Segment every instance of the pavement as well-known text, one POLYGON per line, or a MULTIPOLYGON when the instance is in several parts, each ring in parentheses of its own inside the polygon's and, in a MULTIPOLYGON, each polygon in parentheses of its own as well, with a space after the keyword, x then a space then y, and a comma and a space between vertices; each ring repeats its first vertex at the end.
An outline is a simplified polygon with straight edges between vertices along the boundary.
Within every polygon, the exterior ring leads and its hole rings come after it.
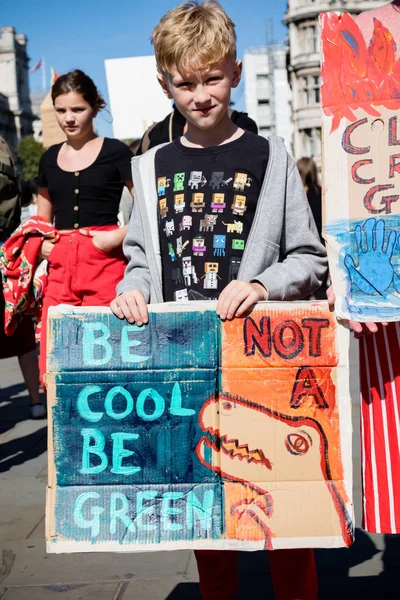
MULTIPOLYGON (((46 421, 32 421, 29 417, 28 401, 17 359, 0 360, 0 600, 201 600, 194 554, 190 551, 143 553, 92 553, 64 555, 46 554, 44 521, 46 480, 47 476, 46 421)), ((357 526, 355 543, 350 549, 316 550, 320 592, 319 600, 348 599, 379 600, 400 599, 400 536, 369 535, 360 529, 361 503, 359 429, 359 397, 357 381, 357 345, 353 342, 351 349, 351 386, 353 402, 354 451, 354 498, 357 526)), ((265 552, 247 553, 240 554, 240 589, 239 600, 262 599, 274 599, 265 552)))

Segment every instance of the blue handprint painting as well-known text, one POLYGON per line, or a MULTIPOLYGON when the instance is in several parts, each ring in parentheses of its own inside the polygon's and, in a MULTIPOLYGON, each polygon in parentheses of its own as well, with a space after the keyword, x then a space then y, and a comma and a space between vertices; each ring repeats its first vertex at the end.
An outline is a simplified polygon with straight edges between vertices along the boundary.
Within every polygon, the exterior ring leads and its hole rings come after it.
POLYGON ((388 215, 383 218, 369 218, 363 221, 354 222, 349 229, 349 223, 339 222, 326 227, 327 236, 333 236, 340 246, 338 267, 344 273, 347 284, 347 294, 342 300, 342 304, 339 308, 339 315, 358 320, 398 320, 400 313, 400 218, 396 215, 388 215))
POLYGON ((356 242, 358 253, 358 261, 357 266, 352 255, 346 254, 344 262, 349 274, 351 283, 356 286, 364 293, 370 295, 387 296, 392 285, 393 285, 396 292, 400 293, 400 278, 395 271, 394 267, 391 262, 394 251, 399 239, 396 231, 392 230, 385 244, 385 225, 384 220, 377 220, 373 218, 366 220, 362 227, 358 224, 355 229, 356 242))

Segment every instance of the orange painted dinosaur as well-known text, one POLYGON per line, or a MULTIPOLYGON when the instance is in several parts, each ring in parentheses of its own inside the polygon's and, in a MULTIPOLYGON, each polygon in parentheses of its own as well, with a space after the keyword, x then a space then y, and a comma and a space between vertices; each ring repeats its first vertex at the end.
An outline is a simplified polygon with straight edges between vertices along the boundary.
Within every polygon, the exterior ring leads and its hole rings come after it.
POLYGON ((198 443, 196 453, 201 462, 227 480, 239 482, 249 487, 258 494, 256 499, 250 496, 235 503, 230 508, 230 514, 239 516, 250 515, 263 528, 266 549, 273 549, 275 538, 342 536, 347 546, 352 543, 352 524, 343 502, 331 477, 327 456, 328 443, 320 424, 311 418, 284 415, 245 399, 227 394, 222 394, 217 398, 209 399, 203 406, 199 416, 200 426, 205 434, 198 443), (211 461, 206 459, 211 450, 211 461))

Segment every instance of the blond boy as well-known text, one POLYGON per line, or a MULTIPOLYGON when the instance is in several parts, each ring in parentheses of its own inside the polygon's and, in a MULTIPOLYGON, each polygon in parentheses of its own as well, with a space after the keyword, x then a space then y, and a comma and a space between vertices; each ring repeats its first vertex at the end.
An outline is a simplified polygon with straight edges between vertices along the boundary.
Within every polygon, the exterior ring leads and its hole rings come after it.
MULTIPOLYGON (((217 314, 224 320, 241 316, 260 300, 292 300, 307 296, 320 286, 325 274, 327 261, 310 213, 299 174, 280 138, 266 139, 238 128, 230 119, 228 111, 231 91, 240 83, 242 64, 236 57, 235 26, 217 2, 207 0, 203 3, 189 2, 181 5, 164 15, 152 36, 159 74, 158 79, 166 95, 173 100, 187 122, 187 130, 182 137, 169 144, 155 148, 133 161, 133 177, 135 189, 135 205, 124 247, 129 263, 111 306, 117 316, 140 325, 148 322, 147 303, 180 300, 217 299, 217 314), (216 189, 223 195, 222 214, 213 212, 211 206, 216 189), (184 210, 176 211, 176 194, 185 194, 184 210), (243 210, 234 210, 239 179, 243 210), (216 215, 209 230, 201 230, 201 221, 210 220, 208 215, 216 215), (201 231, 202 252, 193 252, 194 241, 201 231), (202 198, 195 210, 191 207, 193 193, 202 198), (157 184, 165 178, 171 182, 167 188, 157 184), (240 221, 240 226, 228 227, 240 221)), ((277 600, 315 600, 317 596, 315 565, 311 549, 270 552, 271 571, 277 600)), ((201 592, 206 600, 234 600, 237 596, 237 552, 200 550, 195 552, 199 571, 201 592)))

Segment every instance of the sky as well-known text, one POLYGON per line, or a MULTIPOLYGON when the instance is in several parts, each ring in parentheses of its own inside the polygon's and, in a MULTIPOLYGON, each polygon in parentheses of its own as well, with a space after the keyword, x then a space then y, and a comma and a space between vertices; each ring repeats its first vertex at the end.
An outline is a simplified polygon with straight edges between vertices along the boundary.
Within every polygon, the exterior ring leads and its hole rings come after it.
MULTIPOLYGON (((50 66, 60 75, 75 68, 80 68, 90 75, 103 95, 108 100, 107 86, 104 65, 105 59, 130 57, 152 54, 152 47, 149 41, 152 30, 162 15, 175 5, 180 4, 179 0, 70 0, 66 3, 47 0, 0 0, 0 26, 13 26, 17 32, 28 35, 28 52, 31 68, 44 56, 46 68, 47 84, 49 88, 50 66)), ((285 41, 287 30, 282 21, 287 5, 286 0, 220 0, 223 6, 236 25, 238 41, 238 57, 242 59, 245 49, 252 46, 265 45, 267 37, 267 27, 272 32, 271 41, 281 43, 285 41)), ((108 111, 102 111, 97 119, 98 135, 112 137, 112 117, 108 111)), ((233 93, 232 98, 237 109, 245 110, 243 81, 233 93)), ((31 92, 40 90, 42 83, 41 69, 30 75, 30 86, 31 92)))

